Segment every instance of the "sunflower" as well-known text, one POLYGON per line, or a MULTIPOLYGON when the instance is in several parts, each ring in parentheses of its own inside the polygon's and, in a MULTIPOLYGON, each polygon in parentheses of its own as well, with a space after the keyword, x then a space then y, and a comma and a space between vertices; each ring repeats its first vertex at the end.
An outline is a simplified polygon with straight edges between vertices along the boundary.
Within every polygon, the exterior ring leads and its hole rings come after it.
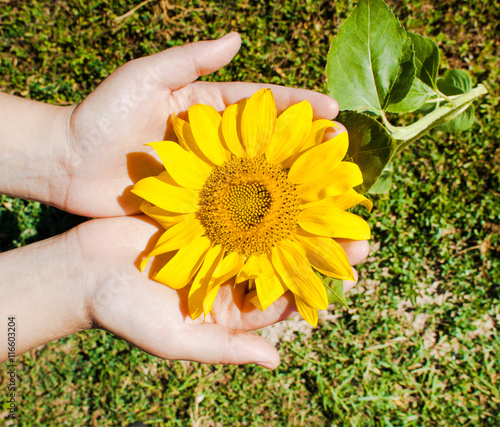
POLYGON ((306 101, 291 106, 278 117, 274 98, 270 89, 261 89, 250 98, 227 107, 222 115, 210 106, 199 104, 189 107, 188 122, 174 115, 172 121, 179 142, 161 141, 148 144, 156 151, 166 170, 158 176, 148 177, 136 183, 132 192, 144 199, 141 210, 159 222, 166 229, 141 265, 142 272, 151 257, 169 253, 170 259, 154 274, 153 279, 174 289, 180 289, 189 285, 188 308, 193 319, 210 312, 220 286, 232 278, 236 286, 247 286, 251 301, 258 309, 264 310, 288 290, 293 293, 298 311, 312 325, 317 325, 318 309, 326 309, 328 305, 327 292, 315 270, 329 277, 354 280, 352 270, 345 252, 334 238, 361 240, 370 238, 370 228, 363 219, 346 210, 360 203, 371 209, 371 202, 352 188, 362 183, 362 173, 355 163, 343 161, 348 147, 348 138, 345 132, 323 143, 324 131, 337 125, 330 120, 313 120, 312 106, 306 101))

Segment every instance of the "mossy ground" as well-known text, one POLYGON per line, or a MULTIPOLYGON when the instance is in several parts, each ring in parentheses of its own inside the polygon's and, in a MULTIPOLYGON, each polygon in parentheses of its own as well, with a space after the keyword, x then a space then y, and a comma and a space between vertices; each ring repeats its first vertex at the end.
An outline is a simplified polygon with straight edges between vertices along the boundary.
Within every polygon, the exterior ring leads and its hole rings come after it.
MULTIPOLYGON (((450 67, 468 70, 475 83, 486 83, 490 93, 476 104, 477 122, 471 130, 455 135, 434 131, 396 158, 394 184, 390 194, 372 197, 375 207, 367 218, 373 229, 372 254, 360 268, 360 286, 349 296, 350 310, 334 308, 336 322, 324 322, 307 336, 297 333, 297 339, 280 344, 282 365, 272 373, 253 366, 207 366, 194 363, 164 361, 145 354, 103 331, 88 331, 49 344, 19 358, 19 426, 55 426, 64 425, 124 426, 140 421, 153 425, 205 426, 228 425, 416 425, 500 425, 500 302, 500 147, 499 92, 500 6, 495 2, 449 0, 445 2, 394 0, 387 2, 406 28, 434 39, 441 48, 441 73, 450 67)), ((138 3, 122 0, 19 1, 3 0, 0 7, 0 89, 5 92, 54 104, 78 103, 122 63, 178 44, 221 36, 231 30, 239 30, 243 40, 242 50, 229 66, 203 79, 214 81, 235 80, 265 82, 325 91, 325 62, 331 39, 355 3, 312 0, 223 2, 152 0, 124 17, 138 3)), ((37 203, 0 196, 0 250, 5 251, 60 233, 85 220, 37 203)), ((7 396, 6 375, 0 375, 0 394, 7 396)), ((8 423, 6 410, 0 416, 8 423)))

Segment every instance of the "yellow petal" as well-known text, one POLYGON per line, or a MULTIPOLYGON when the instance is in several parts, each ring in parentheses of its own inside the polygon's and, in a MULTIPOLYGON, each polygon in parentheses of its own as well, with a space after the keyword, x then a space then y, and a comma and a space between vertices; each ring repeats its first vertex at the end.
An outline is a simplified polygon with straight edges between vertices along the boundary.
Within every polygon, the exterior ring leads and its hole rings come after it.
POLYGON ((236 275, 241 269, 243 267, 244 259, 242 254, 234 252, 231 252, 221 261, 213 275, 211 286, 216 286, 225 282, 236 275))
POLYGON ((192 241, 189 245, 182 248, 175 255, 153 278, 157 281, 162 283, 174 289, 180 289, 186 286, 190 281, 199 268, 212 244, 207 237, 201 236, 192 241))
POLYGON ((367 208, 369 212, 372 210, 373 204, 370 200, 363 195, 359 194, 353 189, 351 189, 342 194, 335 196, 308 203, 304 205, 305 208, 315 206, 335 207, 344 210, 350 209, 351 208, 358 204, 360 204, 367 208))
POLYGON ((317 181, 330 174, 335 167, 341 162, 347 152, 348 146, 348 140, 347 133, 343 132, 330 140, 322 144, 316 146, 307 151, 296 160, 291 167, 287 178, 294 184, 300 184, 312 181, 313 182, 317 181))
POLYGON ((342 247, 336 241, 331 238, 311 236, 304 236, 296 233, 294 239, 305 249, 307 258, 314 268, 327 276, 345 280, 354 280, 353 272, 346 254, 342 247))
POLYGON ((202 235, 205 231, 204 227, 201 224, 198 219, 197 220, 194 215, 188 220, 175 224, 162 234, 152 251, 148 255, 141 263, 141 270, 142 272, 149 259, 157 255, 176 250, 188 245, 194 240, 202 235))
POLYGON ((301 155, 306 151, 313 147, 322 143, 324 135, 327 129, 331 127, 335 127, 338 128, 338 126, 332 121, 324 119, 320 119, 313 122, 311 128, 310 132, 302 146, 300 147, 300 151, 294 154, 284 161, 282 162, 282 166, 286 168, 290 168, 297 158, 301 155))
POLYGON ((246 274, 246 272, 242 270, 240 270, 237 275, 235 281, 235 283, 236 285, 246 281, 250 279, 246 274))
MULTIPOLYGON (((142 273, 146 267, 149 260, 152 257, 149 253, 141 262, 139 268, 142 273)), ((165 233, 163 233, 159 238, 154 247, 153 250, 154 251, 158 245, 160 245, 166 242, 167 238, 168 237, 164 237, 165 235, 165 233)))
POLYGON ((286 109, 277 119, 274 133, 269 146, 266 152, 266 158, 271 163, 280 163, 289 157, 301 148, 310 132, 312 123, 313 113, 312 107, 308 101, 303 101, 286 109))
POLYGON ((276 276, 273 268, 269 260, 266 255, 251 255, 247 260, 236 279, 236 284, 240 283, 246 280, 254 279, 257 294, 256 295, 259 301, 258 308, 264 310, 286 292, 287 290, 276 276))
POLYGON ((248 296, 249 302, 255 306, 258 310, 263 311, 264 311, 264 309, 261 304, 256 290, 254 290, 250 292, 249 291, 248 296))
POLYGON ((210 281, 206 290, 206 295, 202 302, 203 310, 205 316, 211 311, 220 286, 225 282, 236 275, 239 272, 243 265, 243 255, 238 253, 232 252, 222 259, 213 273, 210 281))
POLYGON ((323 119, 319 119, 312 123, 311 130, 305 143, 303 148, 307 148, 319 145, 323 142, 324 135, 327 129, 331 128, 331 127, 339 129, 339 126, 334 122, 330 120, 323 119))
POLYGON ((316 235, 337 238, 346 238, 356 240, 364 240, 370 238, 370 230, 369 226, 365 220, 358 216, 334 207, 313 206, 304 209, 299 215, 298 224, 306 231, 316 235))
POLYGON ((238 274, 235 283, 238 284, 244 281, 257 278, 259 275, 259 266, 258 261, 256 255, 250 255, 247 259, 244 265, 238 274))
POLYGON ((219 136, 219 127, 222 119, 219 113, 211 106, 201 104, 197 104, 189 107, 188 114, 192 132, 197 145, 206 157, 212 161, 215 165, 220 165, 226 161, 226 153, 219 136))
POLYGON ((259 275, 255 280, 256 289, 260 304, 263 310, 273 303, 287 291, 275 275, 271 264, 266 255, 261 255, 256 257, 259 271, 259 275))
POLYGON ((262 311, 266 309, 279 298, 285 293, 285 289, 277 277, 272 277, 268 278, 262 276, 255 279, 255 283, 258 297, 262 311))
POLYGON ((190 213, 198 211, 198 191, 192 189, 175 186, 165 182, 164 173, 157 177, 147 177, 137 182, 132 189, 131 192, 151 203, 167 211, 182 213, 190 213))
POLYGON ((272 251, 272 264, 281 279, 282 283, 295 294, 304 299, 307 304, 313 307, 324 309, 328 306, 327 294, 324 285, 315 273, 306 257, 305 252, 294 242, 284 240, 275 245, 272 251))
POLYGON ((220 285, 217 285, 208 291, 206 296, 203 301, 203 312, 205 316, 210 312, 212 311, 213 305, 217 296, 220 285))
POLYGON ((178 138, 180 146, 184 149, 195 154, 196 156, 204 162, 212 166, 215 164, 205 155, 197 144, 193 135, 190 123, 185 121, 174 115, 172 119, 174 130, 178 138))
POLYGON ((225 109, 222 118, 221 128, 224 140, 229 150, 237 157, 244 157, 245 153, 240 138, 238 131, 241 119, 241 113, 247 100, 243 102, 230 105, 225 109))
POLYGON ((329 175, 324 176, 316 181, 308 181, 298 187, 298 194, 302 201, 307 202, 314 202, 326 198, 339 195, 348 191, 358 185, 362 184, 363 180, 362 174, 358 165, 351 162, 341 162, 329 172, 329 175))
POLYGON ((191 130, 191 125, 174 114, 172 118, 172 122, 175 133, 179 141, 180 146, 187 151, 190 151, 199 156, 197 157, 203 158, 204 156, 201 152, 197 145, 191 130))
POLYGON ((241 133, 242 141, 245 151, 250 158, 264 153, 271 140, 274 131, 277 115, 276 107, 273 95, 270 89, 262 89, 257 92, 248 100, 242 113, 241 126, 241 133))
POLYGON ((194 218, 194 214, 186 214, 167 211, 156 206, 144 200, 140 206, 140 210, 144 213, 158 222, 163 228, 168 229, 173 225, 191 218, 194 218))
POLYGON ((203 302, 207 294, 209 283, 214 272, 222 259, 224 251, 222 245, 215 245, 208 251, 204 260, 203 264, 196 275, 191 286, 188 298, 188 306, 191 317, 195 319, 203 313, 203 302))
POLYGON ((299 312, 306 321, 314 327, 317 326, 318 320, 318 310, 306 304, 304 300, 299 296, 295 294, 295 301, 297 308, 299 312))
POLYGON ((147 144, 155 149, 163 164, 168 172, 179 185, 184 187, 196 189, 201 189, 212 170, 211 166, 201 160, 191 152, 184 149, 177 143, 170 141, 160 141, 147 144))

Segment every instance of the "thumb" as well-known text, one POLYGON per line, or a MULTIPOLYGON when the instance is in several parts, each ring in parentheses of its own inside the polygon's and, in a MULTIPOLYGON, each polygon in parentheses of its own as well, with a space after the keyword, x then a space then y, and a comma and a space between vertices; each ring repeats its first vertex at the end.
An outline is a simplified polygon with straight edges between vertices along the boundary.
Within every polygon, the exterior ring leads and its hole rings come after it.
POLYGON ((229 63, 238 51, 241 45, 241 39, 238 33, 232 32, 216 40, 196 42, 168 49, 148 57, 132 61, 132 63, 136 62, 135 66, 140 66, 147 74, 146 76, 149 82, 155 83, 159 89, 164 89, 177 90, 194 81, 199 77, 216 71, 229 63))
MULTIPOLYGON (((217 70, 227 64, 239 50, 241 43, 241 39, 238 33, 232 32, 217 40, 196 42, 182 46, 171 48, 150 56, 133 60, 128 62, 117 69, 100 84, 96 90, 89 95, 89 99, 98 99, 92 104, 100 108, 107 105, 120 112, 124 109, 128 111, 131 106, 146 100, 149 95, 156 94, 161 90, 176 90, 194 81, 200 76, 208 74, 217 70)), ((80 113, 84 124, 89 119, 80 113)), ((96 112, 91 107, 90 118, 96 112)), ((105 113, 110 112, 105 107, 105 113)), ((99 110, 98 115, 103 114, 99 110)))
POLYGON ((209 364, 246 364, 253 363, 269 369, 274 369, 280 364, 280 358, 276 349, 259 336, 248 332, 237 332, 216 324, 206 323, 194 325, 186 332, 185 339, 182 340, 182 350, 174 358, 186 359, 209 364))

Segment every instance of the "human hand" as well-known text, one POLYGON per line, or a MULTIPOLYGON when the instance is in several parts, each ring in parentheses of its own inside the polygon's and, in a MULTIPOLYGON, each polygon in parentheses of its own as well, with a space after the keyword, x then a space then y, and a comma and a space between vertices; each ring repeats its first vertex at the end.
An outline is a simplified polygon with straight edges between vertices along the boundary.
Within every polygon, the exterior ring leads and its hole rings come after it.
POLYGON ((262 87, 272 87, 279 113, 291 105, 306 99, 312 104, 315 119, 323 118, 332 119, 338 114, 338 103, 328 96, 305 90, 250 83, 219 83, 193 82, 200 76, 214 72, 228 63, 239 50, 241 41, 238 33, 232 33, 215 41, 200 42, 170 49, 148 57, 131 61, 118 69, 94 90, 72 113, 69 120, 69 132, 70 147, 65 168, 68 172, 66 189, 60 192, 60 199, 49 203, 75 214, 97 217, 115 216, 138 213, 141 200, 130 192, 133 183, 147 176, 158 175, 164 167, 147 154, 153 153, 152 148, 143 145, 149 142, 175 138, 169 116, 187 111, 189 106, 199 103, 210 105, 220 111, 228 105, 250 96, 262 87))
MULTIPOLYGON (((229 363, 233 364, 254 363, 273 369, 279 364, 279 356, 275 349, 258 336, 247 332, 269 325, 297 314, 292 295, 284 295, 262 313, 252 305, 242 286, 234 287, 229 283, 221 287, 213 307, 213 314, 193 320, 188 313, 187 301, 188 287, 177 291, 151 280, 136 267, 155 240, 154 235, 161 232, 151 219, 144 216, 100 219, 86 222, 59 236, 0 254, 3 298, 0 302, 0 314, 5 319, 13 315, 24 328, 16 341, 15 354, 19 355, 42 344, 90 328, 101 328, 109 331, 147 352, 166 359, 184 359, 207 363, 229 363)), ((359 262, 367 255, 368 247, 367 242, 342 241, 351 263, 359 262)), ((0 348, 0 363, 8 359, 7 346, 0 348)), ((347 291, 355 282, 344 282, 347 291)), ((2 338, 7 342, 7 328, 2 338)))
MULTIPOLYGON (((213 364, 237 364, 254 363, 273 369, 279 365, 279 356, 276 349, 259 336, 248 332, 277 322, 297 314, 292 295, 286 294, 263 312, 255 308, 249 301, 243 287, 234 287, 229 283, 221 287, 213 307, 213 314, 209 314, 204 322, 202 317, 192 321, 187 308, 187 288, 177 291, 149 279, 147 274, 139 272, 137 265, 143 254, 149 252, 148 242, 159 229, 146 216, 100 219, 81 224, 76 230, 87 275, 90 279, 86 286, 86 306, 91 324, 109 331, 151 354, 162 358, 189 360, 213 364)), ((368 242, 341 241, 352 263, 360 262, 367 256, 368 242)), ((354 286, 354 282, 345 282, 346 291, 354 286)))

